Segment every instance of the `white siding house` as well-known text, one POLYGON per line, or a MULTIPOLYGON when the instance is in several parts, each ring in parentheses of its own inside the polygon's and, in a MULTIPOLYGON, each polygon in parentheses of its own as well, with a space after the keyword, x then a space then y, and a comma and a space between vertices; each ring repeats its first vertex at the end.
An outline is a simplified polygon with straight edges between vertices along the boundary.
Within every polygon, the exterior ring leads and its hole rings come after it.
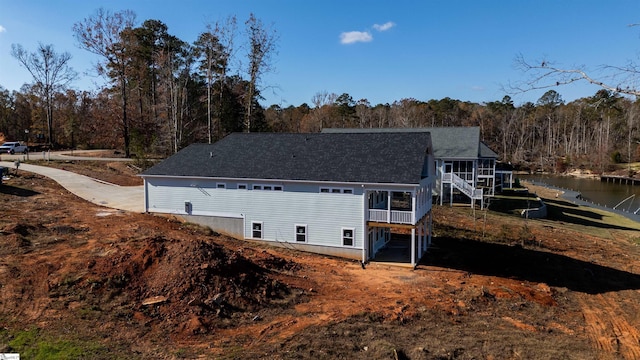
POLYGON ((144 172, 145 208, 148 212, 179 215, 190 221, 208 226, 215 230, 238 238, 261 240, 306 251, 357 259, 366 262, 373 259, 389 240, 389 230, 397 226, 411 229, 412 237, 407 247, 412 250, 407 262, 415 266, 430 244, 432 187, 435 173, 430 133, 364 134, 313 134, 239 133, 230 135, 214 144, 194 144, 144 172))
MULTIPOLYGON (((321 131, 325 133, 378 133, 385 132, 389 133, 406 132, 427 132, 431 134, 436 173, 436 183, 434 189, 434 193, 440 206, 445 203, 468 202, 473 206, 477 200, 482 204, 485 198, 495 195, 495 190, 497 181, 496 162, 498 155, 485 144, 481 140, 479 127, 430 127, 428 128, 382 128, 360 129, 328 128, 321 131)), ((501 179, 504 175, 500 174, 501 179)))

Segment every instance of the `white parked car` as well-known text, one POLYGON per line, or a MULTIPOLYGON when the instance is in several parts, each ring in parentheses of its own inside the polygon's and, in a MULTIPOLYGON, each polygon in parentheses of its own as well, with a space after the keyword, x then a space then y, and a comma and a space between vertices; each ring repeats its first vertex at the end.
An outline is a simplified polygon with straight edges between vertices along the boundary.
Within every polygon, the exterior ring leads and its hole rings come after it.
POLYGON ((28 151, 27 145, 23 145, 19 142, 6 142, 1 145, 0 146, 0 153, 10 153, 8 154, 22 153, 26 154, 28 151))

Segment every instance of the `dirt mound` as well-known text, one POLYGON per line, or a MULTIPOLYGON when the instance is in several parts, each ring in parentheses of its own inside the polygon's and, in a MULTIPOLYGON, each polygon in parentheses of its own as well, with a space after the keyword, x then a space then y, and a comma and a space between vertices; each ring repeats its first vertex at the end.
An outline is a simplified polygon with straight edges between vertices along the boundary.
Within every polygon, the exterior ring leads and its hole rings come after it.
POLYGON ((27 236, 36 230, 36 226, 19 222, 11 223, 5 226, 0 230, 0 234, 4 235, 15 234, 22 236, 27 236))
POLYGON ((18 234, 10 234, 3 237, 1 242, 2 250, 0 250, 0 254, 9 254, 19 252, 23 253, 28 251, 28 249, 31 245, 30 241, 24 237, 18 234))
POLYGON ((31 234, 40 230, 38 227, 21 222, 6 224, 0 231, 0 255, 18 254, 17 253, 23 254, 29 252, 32 244, 29 238, 31 234))
MULTIPOLYGON (((231 250, 211 241, 200 239, 189 241, 174 240, 158 236, 143 240, 136 249, 123 247, 115 255, 96 259, 89 263, 90 274, 84 284, 91 284, 92 289, 104 291, 122 290, 132 299, 137 319, 144 321, 162 320, 160 326, 193 334, 208 332, 211 328, 221 326, 224 320, 248 312, 254 312, 268 306, 275 300, 280 302, 292 293, 290 287, 278 280, 273 274, 295 268, 295 264, 264 253, 261 260, 255 262, 242 254, 242 249, 231 250)), ((254 250, 244 249, 252 252, 251 257, 261 254, 254 250)))

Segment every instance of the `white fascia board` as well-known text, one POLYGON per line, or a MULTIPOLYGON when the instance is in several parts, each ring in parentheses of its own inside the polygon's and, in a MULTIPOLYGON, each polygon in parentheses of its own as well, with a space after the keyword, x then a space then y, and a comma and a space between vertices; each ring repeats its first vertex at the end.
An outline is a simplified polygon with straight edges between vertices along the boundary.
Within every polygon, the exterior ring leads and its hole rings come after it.
POLYGON ((400 187, 414 187, 419 186, 419 183, 414 184, 398 183, 370 183, 366 182, 362 183, 350 182, 328 181, 300 180, 278 179, 243 178, 230 178, 212 177, 190 176, 160 175, 137 175, 143 178, 155 178, 178 179, 192 179, 205 180, 228 181, 248 182, 287 183, 323 184, 337 184, 343 186, 355 187, 358 186, 377 186, 400 187))

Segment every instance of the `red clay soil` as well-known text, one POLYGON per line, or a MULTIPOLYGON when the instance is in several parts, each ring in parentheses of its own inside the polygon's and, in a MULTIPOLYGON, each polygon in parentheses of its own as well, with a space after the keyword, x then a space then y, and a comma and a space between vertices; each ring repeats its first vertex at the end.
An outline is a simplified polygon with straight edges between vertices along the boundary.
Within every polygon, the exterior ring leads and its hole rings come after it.
POLYGON ((3 210, 0 220, 0 329, 0 352, 16 351, 15 337, 25 329, 37 329, 42 339, 60 339, 87 347, 79 358, 173 358, 356 359, 640 359, 640 251, 632 240, 640 240, 640 234, 631 228, 611 227, 605 237, 592 236, 549 221, 528 221, 491 212, 486 219, 466 208, 436 208, 434 245, 416 270, 371 263, 364 269, 356 262, 232 239, 168 217, 130 213, 99 207, 75 197, 50 180, 22 172, 0 187, 3 210))

